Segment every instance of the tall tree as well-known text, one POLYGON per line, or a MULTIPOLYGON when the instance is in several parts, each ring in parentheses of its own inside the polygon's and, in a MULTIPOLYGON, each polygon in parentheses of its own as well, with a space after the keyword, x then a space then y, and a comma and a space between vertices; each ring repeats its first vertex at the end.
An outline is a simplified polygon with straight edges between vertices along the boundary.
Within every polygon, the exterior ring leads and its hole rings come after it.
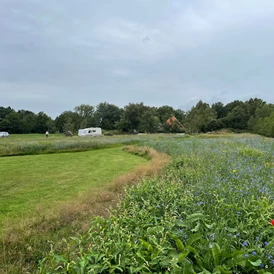
POLYGON ((141 117, 140 126, 140 131, 142 132, 151 133, 155 133, 159 130, 160 126, 161 125, 160 120, 157 115, 157 113, 155 109, 149 109, 145 111, 141 117))
POLYGON ((111 130, 115 129, 115 127, 116 123, 120 121, 123 110, 124 109, 121 109, 115 105, 107 103, 108 102, 101 102, 96 108, 94 115, 96 122, 97 125, 102 128, 107 130, 111 130))
POLYGON ((238 106, 243 104, 243 102, 238 100, 234 100, 234 101, 229 103, 225 105, 225 109, 226 115, 233 110, 233 108, 237 107, 238 106))
POLYGON ((135 104, 131 103, 127 105, 126 105, 120 121, 117 125, 118 129, 122 130, 126 132, 133 132, 134 130, 138 131, 140 130, 140 126, 141 118, 145 111, 149 109, 149 107, 144 105, 143 103, 137 103, 135 104))
POLYGON ((222 102, 219 102, 212 104, 212 109, 216 111, 217 117, 217 119, 224 118, 227 114, 227 110, 222 102))
POLYGON ((174 115, 178 120, 180 123, 184 124, 186 118, 186 114, 183 110, 179 109, 176 109, 174 115))
POLYGON ((21 123, 19 114, 13 110, 14 111, 9 112, 9 114, 5 116, 5 118, 1 120, 0 126, 1 130, 7 131, 10 133, 22 133, 21 130, 21 123))
POLYGON ((34 132, 35 131, 37 133, 44 133, 49 129, 48 126, 49 122, 52 120, 48 115, 43 112, 39 112, 36 117, 35 126, 34 132))
MULTIPOLYGON (((62 132, 64 132, 64 128, 65 124, 69 124, 70 129, 69 130, 73 132, 78 131, 79 127, 80 129, 81 120, 82 122, 81 118, 78 113, 70 111, 65 111, 57 117, 56 116, 55 122, 55 126, 57 131, 62 132), (73 127, 70 126, 73 125, 73 127)), ((66 127, 68 127, 67 125, 66 127)))
POLYGON ((199 132, 207 130, 206 129, 206 125, 212 120, 216 119, 217 113, 216 115, 216 111, 211 108, 208 104, 200 100, 196 105, 196 106, 191 109, 187 114, 186 121, 186 126, 187 130, 191 133, 195 133, 199 132))
POLYGON ((175 110, 170 106, 165 105, 163 106, 162 106, 158 108, 157 109, 158 116, 160 120, 161 123, 164 124, 165 124, 167 120, 171 117, 175 115, 175 110))
POLYGON ((90 105, 86 104, 82 104, 80 105, 75 107, 74 109, 75 113, 76 113, 79 115, 80 119, 80 123, 79 127, 83 128, 93 126, 95 126, 94 113, 94 107, 90 105))

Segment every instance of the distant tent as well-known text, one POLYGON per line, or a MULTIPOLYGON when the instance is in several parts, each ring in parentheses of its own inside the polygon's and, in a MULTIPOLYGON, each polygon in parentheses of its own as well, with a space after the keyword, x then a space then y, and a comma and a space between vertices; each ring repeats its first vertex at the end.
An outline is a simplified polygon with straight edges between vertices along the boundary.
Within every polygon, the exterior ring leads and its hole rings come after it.
POLYGON ((175 116, 173 116, 169 118, 166 122, 166 124, 173 126, 177 126, 182 129, 184 129, 184 127, 175 116))

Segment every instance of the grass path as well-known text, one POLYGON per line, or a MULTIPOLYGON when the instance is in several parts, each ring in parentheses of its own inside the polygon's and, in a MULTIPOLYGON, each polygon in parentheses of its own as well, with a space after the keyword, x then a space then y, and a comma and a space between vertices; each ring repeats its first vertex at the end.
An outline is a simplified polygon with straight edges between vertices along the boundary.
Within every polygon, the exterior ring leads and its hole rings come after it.
POLYGON ((118 148, 102 149, 100 150, 72 153, 25 156, 10 157, 0 158, 0 228, 2 223, 8 219, 29 214, 38 207, 42 210, 75 198, 79 195, 87 190, 97 189, 112 181, 116 177, 128 172, 138 165, 146 163, 145 159, 125 152, 119 147, 118 148))

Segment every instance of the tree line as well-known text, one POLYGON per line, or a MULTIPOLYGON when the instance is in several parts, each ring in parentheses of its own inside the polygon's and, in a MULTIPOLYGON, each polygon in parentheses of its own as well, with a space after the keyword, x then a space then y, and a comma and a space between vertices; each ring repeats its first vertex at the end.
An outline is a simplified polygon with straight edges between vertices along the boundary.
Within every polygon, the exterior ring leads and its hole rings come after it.
POLYGON ((45 133, 47 130, 51 132, 77 132, 79 128, 94 127, 100 127, 107 131, 114 131, 128 133, 140 132, 151 133, 174 133, 185 132, 190 133, 209 132, 227 128, 236 131, 247 131, 271 137, 274 137, 274 105, 257 98, 252 98, 244 102, 236 100, 227 104, 220 102, 215 103, 211 105, 202 101, 200 101, 187 112, 166 105, 159 107, 152 107, 148 106, 143 103, 130 103, 122 108, 116 106, 107 102, 102 102, 96 106, 85 104, 78 105, 71 111, 65 111, 53 119, 44 112, 34 113, 28 110, 20 110, 16 111, 10 107, 0 107, 0 131, 7 131, 12 134, 19 133, 45 133))

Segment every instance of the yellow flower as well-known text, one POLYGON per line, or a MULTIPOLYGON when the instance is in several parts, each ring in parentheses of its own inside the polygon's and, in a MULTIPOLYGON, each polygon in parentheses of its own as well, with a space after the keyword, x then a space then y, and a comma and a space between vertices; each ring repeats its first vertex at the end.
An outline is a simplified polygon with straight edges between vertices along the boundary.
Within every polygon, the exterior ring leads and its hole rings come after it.
POLYGON ((237 171, 234 169, 233 172, 234 173, 237 171))

